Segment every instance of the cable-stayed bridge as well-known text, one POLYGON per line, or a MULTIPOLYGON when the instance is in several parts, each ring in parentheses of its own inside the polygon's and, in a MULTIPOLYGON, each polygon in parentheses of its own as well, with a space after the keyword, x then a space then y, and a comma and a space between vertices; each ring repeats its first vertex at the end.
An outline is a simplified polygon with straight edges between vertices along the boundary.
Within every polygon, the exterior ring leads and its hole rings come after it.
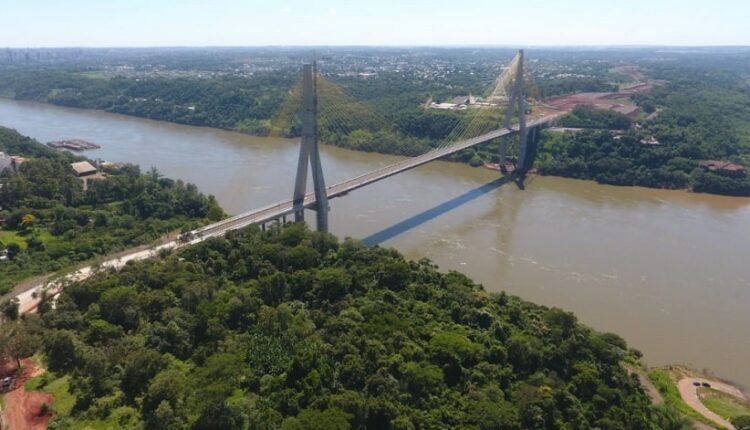
MULTIPOLYGON (((508 69, 496 82, 492 97, 502 93, 508 104, 503 125, 496 129, 476 136, 444 144, 424 154, 403 160, 350 179, 326 187, 318 147, 318 114, 316 73, 314 65, 304 65, 301 100, 302 106, 302 138, 294 193, 291 199, 243 213, 193 231, 186 240, 220 235, 229 230, 239 229, 254 224, 264 225, 275 220, 286 221, 287 216, 294 215, 295 221, 303 221, 305 208, 316 211, 317 228, 322 231, 328 231, 328 200, 345 195, 355 190, 430 162, 495 139, 501 139, 499 158, 499 165, 505 167, 509 136, 518 134, 520 142, 518 160, 513 170, 518 174, 524 174, 532 164, 534 149, 538 141, 540 129, 557 117, 549 116, 529 122, 526 121, 526 105, 524 91, 523 51, 519 51, 508 69), (312 169, 313 191, 307 193, 308 166, 312 169), (511 120, 516 110, 519 122, 511 127, 511 120)), ((464 125, 463 130, 472 130, 472 125, 464 125)))
MULTIPOLYGON (((410 158, 335 184, 326 188, 326 200, 328 200, 345 195, 350 192, 376 182, 463 150, 495 139, 512 135, 519 132, 519 125, 508 128, 499 129, 476 137, 455 143, 449 146, 431 151, 420 156, 410 158)), ((205 237, 220 235, 229 230, 241 229, 250 225, 263 224, 276 220, 285 220, 287 216, 298 213, 301 207, 307 209, 317 209, 318 204, 314 191, 305 194, 301 204, 295 205, 294 199, 292 199, 243 213, 193 231, 196 236, 205 237)), ((547 117, 527 123, 528 128, 541 127, 555 119, 555 117, 547 117)))
MULTIPOLYGON (((363 119, 351 126, 341 123, 347 113, 337 112, 329 106, 322 109, 323 116, 319 116, 318 103, 318 83, 314 64, 304 65, 300 100, 290 99, 287 108, 301 105, 301 116, 302 136, 294 191, 291 199, 243 213, 183 234, 179 238, 148 249, 137 248, 122 253, 103 262, 97 267, 91 266, 84 267, 61 278, 30 285, 15 294, 20 299, 20 309, 22 313, 33 311, 40 301, 38 294, 46 290, 52 296, 58 294, 67 283, 81 281, 94 274, 100 268, 120 268, 129 261, 154 257, 163 250, 176 249, 252 225, 265 226, 267 222, 286 221, 288 216, 293 215, 295 221, 303 221, 306 208, 316 211, 317 229, 323 231, 328 231, 329 199, 343 196, 350 192, 441 158, 496 139, 500 140, 498 157, 501 168, 507 165, 506 160, 510 136, 518 135, 519 146, 517 160, 512 169, 514 175, 524 175, 532 163, 541 128, 556 119, 555 115, 527 122, 524 89, 523 51, 519 51, 508 69, 497 80, 490 97, 508 101, 502 125, 494 126, 494 117, 488 122, 481 109, 475 109, 480 114, 468 116, 470 120, 458 126, 444 143, 421 155, 403 160, 327 187, 324 181, 323 170, 318 147, 319 134, 318 119, 328 121, 350 131, 363 126, 363 119), (308 167, 312 169, 313 191, 307 192, 308 167), (514 114, 518 119, 517 124, 510 124, 514 114)), ((343 100, 338 92, 338 99, 343 100)))

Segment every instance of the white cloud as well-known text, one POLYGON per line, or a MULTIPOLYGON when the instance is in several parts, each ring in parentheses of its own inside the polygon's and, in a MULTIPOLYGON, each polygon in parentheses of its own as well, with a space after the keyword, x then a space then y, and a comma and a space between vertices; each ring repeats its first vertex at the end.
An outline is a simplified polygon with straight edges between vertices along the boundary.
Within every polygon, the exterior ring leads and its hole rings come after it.
POLYGON ((330 8, 328 11, 328 15, 331 16, 336 16, 337 12, 338 11, 334 8, 330 8))
POLYGON ((281 9, 282 14, 283 13, 286 14, 290 12, 291 12, 291 8, 288 6, 287 6, 281 9))

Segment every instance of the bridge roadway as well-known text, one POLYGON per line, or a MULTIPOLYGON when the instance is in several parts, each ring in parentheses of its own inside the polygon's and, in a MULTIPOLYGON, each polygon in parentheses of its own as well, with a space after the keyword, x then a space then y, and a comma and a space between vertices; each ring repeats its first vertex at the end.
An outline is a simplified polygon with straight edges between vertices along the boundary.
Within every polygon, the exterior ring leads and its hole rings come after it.
MULTIPOLYGON (((519 129, 517 125, 508 129, 503 128, 441 148, 436 149, 419 156, 409 158, 327 187, 327 195, 329 199, 342 196, 354 190, 460 151, 494 139, 517 133, 519 129)), ((243 213, 204 227, 191 232, 199 238, 223 235, 226 231, 238 229, 255 224, 261 224, 280 219, 295 212, 292 199, 243 213)), ((554 115, 527 122, 527 128, 541 126, 554 120, 557 116, 554 115)), ((304 208, 313 208, 316 203, 314 193, 307 193, 303 202, 304 208)))
MULTIPOLYGON (((176 239, 148 248, 140 247, 129 250, 102 262, 97 266, 86 266, 57 279, 44 278, 28 285, 24 285, 7 296, 19 298, 19 309, 21 313, 34 312, 40 301, 38 294, 46 288, 50 296, 56 297, 68 282, 79 282, 86 279, 102 269, 119 269, 129 262, 151 258, 163 251, 173 250, 198 243, 211 237, 223 236, 226 232, 255 224, 261 224, 282 218, 294 212, 292 199, 237 215, 207 226, 191 231, 189 240, 176 239)), ((329 199, 341 196, 367 185, 490 140, 518 132, 518 126, 507 129, 501 129, 442 148, 436 149, 417 157, 409 158, 328 187, 327 192, 329 199)), ((554 120, 556 116, 549 116, 526 124, 529 128, 542 125, 554 120)), ((308 193, 303 201, 304 207, 311 208, 316 204, 314 193, 308 193)))

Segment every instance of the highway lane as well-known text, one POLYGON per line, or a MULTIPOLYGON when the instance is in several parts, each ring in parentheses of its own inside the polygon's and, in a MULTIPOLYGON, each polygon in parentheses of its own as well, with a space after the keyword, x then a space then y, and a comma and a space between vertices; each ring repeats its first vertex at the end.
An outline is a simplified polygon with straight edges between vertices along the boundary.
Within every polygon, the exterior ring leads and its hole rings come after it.
MULTIPOLYGON (((19 299, 19 312, 24 313, 33 312, 39 304, 42 291, 46 290, 46 295, 56 297, 67 284, 84 280, 101 270, 121 268, 130 261, 136 261, 154 257, 164 250, 173 250, 192 245, 213 237, 223 236, 226 232, 244 228, 251 225, 268 223, 294 213, 294 205, 291 199, 233 216, 209 225, 194 230, 188 233, 183 240, 177 239, 145 250, 141 247, 102 262, 98 267, 86 266, 55 280, 35 283, 15 296, 19 299)), ((419 156, 406 159, 335 184, 327 188, 328 199, 339 197, 357 189, 479 144, 518 132, 518 126, 497 130, 441 148, 436 149, 419 156)), ((307 193, 303 202, 304 208, 313 208, 316 204, 314 193, 307 193)), ((557 116, 550 116, 527 123, 529 128, 553 121, 557 116)))

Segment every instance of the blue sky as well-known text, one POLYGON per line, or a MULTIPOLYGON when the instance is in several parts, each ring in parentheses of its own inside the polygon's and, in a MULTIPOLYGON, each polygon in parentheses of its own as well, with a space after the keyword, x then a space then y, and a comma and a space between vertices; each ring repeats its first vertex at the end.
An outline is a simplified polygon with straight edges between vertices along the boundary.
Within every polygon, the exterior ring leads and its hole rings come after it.
POLYGON ((265 45, 458 45, 475 44, 525 46, 550 45, 750 45, 750 0, 517 0, 373 0, 367 1, 339 0, 19 0, 0 0, 0 46, 23 47, 100 46, 238 46, 265 45))

